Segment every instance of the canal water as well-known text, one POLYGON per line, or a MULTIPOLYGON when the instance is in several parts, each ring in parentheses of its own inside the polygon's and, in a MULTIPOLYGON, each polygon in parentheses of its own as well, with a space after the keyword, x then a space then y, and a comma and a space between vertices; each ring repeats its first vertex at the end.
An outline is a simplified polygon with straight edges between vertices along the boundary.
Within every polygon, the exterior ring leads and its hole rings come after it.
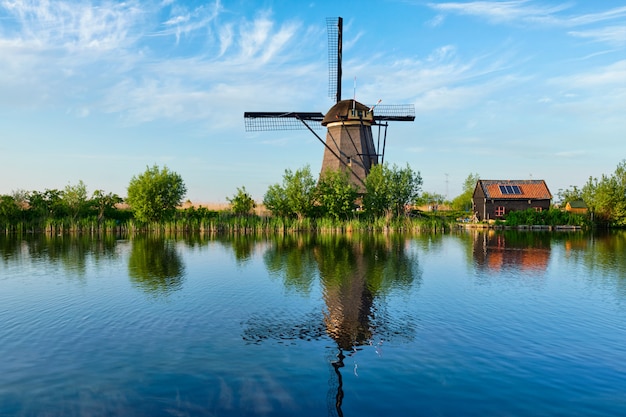
POLYGON ((503 416, 626 416, 626 234, 473 231, 434 235, 294 235, 274 237, 147 236, 105 237, 48 236, 0 237, 0 416, 503 416))

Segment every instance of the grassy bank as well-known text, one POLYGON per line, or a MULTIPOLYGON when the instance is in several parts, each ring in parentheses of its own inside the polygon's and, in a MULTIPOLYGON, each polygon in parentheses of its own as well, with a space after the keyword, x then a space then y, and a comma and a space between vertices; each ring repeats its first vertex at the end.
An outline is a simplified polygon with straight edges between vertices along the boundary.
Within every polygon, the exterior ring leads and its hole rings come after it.
POLYGON ((77 219, 64 218, 56 219, 38 219, 0 224, 0 229, 6 233, 40 233, 55 234, 76 233, 89 234, 138 232, 143 231, 186 232, 220 234, 283 233, 306 231, 311 232, 340 232, 344 233, 355 232, 442 232, 450 230, 455 224, 454 218, 436 214, 423 214, 399 217, 387 217, 373 218, 356 215, 350 219, 342 220, 327 218, 290 218, 258 215, 238 216, 226 211, 217 211, 190 209, 178 210, 173 220, 161 223, 138 223, 130 215, 120 216, 115 219, 99 220, 95 218, 77 219))

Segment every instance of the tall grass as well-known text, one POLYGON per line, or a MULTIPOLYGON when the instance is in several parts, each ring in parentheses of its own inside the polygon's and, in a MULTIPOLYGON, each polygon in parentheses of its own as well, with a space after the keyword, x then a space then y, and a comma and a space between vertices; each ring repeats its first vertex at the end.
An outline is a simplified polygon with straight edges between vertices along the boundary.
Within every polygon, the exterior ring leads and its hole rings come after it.
POLYGON ((251 215, 245 216, 236 215, 226 211, 219 212, 206 210, 179 210, 175 217, 165 222, 147 223, 138 222, 131 215, 114 219, 99 219, 92 217, 74 219, 69 217, 59 218, 38 218, 12 223, 6 222, 0 223, 0 231, 7 233, 28 233, 65 234, 69 233, 86 234, 154 232, 159 233, 186 232, 217 234, 259 234, 263 233, 282 234, 300 232, 334 232, 347 233, 363 231, 384 232, 436 232, 450 229, 455 221, 450 219, 428 215, 422 215, 418 217, 388 217, 371 218, 358 213, 347 219, 323 218, 299 218, 251 215))

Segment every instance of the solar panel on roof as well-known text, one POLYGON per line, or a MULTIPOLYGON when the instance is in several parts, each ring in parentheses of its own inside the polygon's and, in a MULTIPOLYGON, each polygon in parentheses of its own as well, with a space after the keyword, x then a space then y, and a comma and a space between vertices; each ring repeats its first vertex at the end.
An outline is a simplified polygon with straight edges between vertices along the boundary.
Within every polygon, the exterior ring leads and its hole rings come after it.
POLYGON ((516 194, 522 194, 521 190, 518 185, 499 185, 500 190, 503 195, 516 194))

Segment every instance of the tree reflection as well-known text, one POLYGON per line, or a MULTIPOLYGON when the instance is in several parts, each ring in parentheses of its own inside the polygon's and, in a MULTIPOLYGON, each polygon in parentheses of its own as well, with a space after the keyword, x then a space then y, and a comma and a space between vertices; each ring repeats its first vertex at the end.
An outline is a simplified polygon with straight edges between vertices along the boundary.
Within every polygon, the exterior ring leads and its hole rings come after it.
POLYGON ((153 235, 135 235, 132 239, 132 244, 128 264, 130 279, 135 285, 148 293, 155 295, 166 294, 181 289, 184 276, 184 265, 176 248, 176 241, 153 235))
POLYGON ((310 293, 318 273, 318 269, 312 248, 315 246, 312 235, 286 235, 275 238, 272 247, 264 252, 263 259, 270 276, 282 278, 284 286, 289 290, 293 290, 305 294, 310 293))
POLYGON ((416 255, 407 250, 406 239, 400 236, 378 235, 353 236, 327 234, 323 235, 294 235, 281 238, 264 253, 264 260, 271 275, 282 277, 285 287, 295 289, 302 293, 309 293, 318 273, 325 306, 324 312, 310 314, 299 318, 282 320, 278 328, 274 319, 269 320, 263 315, 250 318, 242 338, 247 341, 258 343, 266 339, 292 339, 310 340, 328 336, 336 343, 338 351, 336 360, 332 361, 332 382, 331 395, 334 399, 333 413, 342 415, 343 381, 340 370, 344 365, 343 360, 359 346, 370 344, 374 337, 389 340, 400 338, 412 338, 414 334, 414 319, 409 317, 394 317, 387 312, 383 302, 386 294, 397 288, 407 289, 420 283, 421 277, 416 255))
POLYGON ((619 299, 626 299, 626 253, 626 231, 620 230, 618 231, 607 231, 586 236, 578 234, 569 234, 563 239, 566 256, 568 260, 582 264, 587 271, 586 278, 595 285, 609 288, 615 286, 619 299))
POLYGON ((29 262, 34 261, 45 262, 52 267, 59 266, 69 272, 68 277, 77 277, 82 278, 86 273, 87 267, 90 262, 97 264, 102 260, 109 260, 118 256, 115 250, 116 240, 115 235, 100 235, 96 236, 71 234, 63 235, 50 235, 42 233, 23 236, 9 235, 0 235, 0 257, 5 263, 14 262, 29 262))

